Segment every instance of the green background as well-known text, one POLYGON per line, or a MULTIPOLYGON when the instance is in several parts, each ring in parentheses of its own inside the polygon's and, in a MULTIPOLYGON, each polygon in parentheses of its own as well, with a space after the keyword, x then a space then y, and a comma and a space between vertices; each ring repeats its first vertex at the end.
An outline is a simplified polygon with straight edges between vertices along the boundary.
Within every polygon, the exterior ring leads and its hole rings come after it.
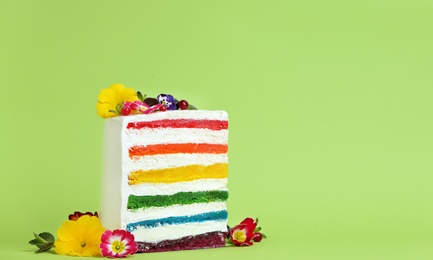
POLYGON ((7 1, 0 2, 0 101, 1 107, 0 152, 1 168, 0 259, 72 259, 52 254, 33 254, 33 248, 27 244, 34 232, 50 231, 54 233, 72 211, 98 211, 103 125, 105 121, 96 115, 95 105, 99 91, 114 83, 121 83, 152 96, 162 93, 170 93, 203 109, 228 111, 230 118, 229 224, 234 225, 247 216, 258 217, 268 239, 249 248, 232 248, 138 255, 133 259, 263 259, 269 257, 277 259, 432 259, 433 255, 433 137, 433 75, 433 2, 429 0, 355 1, 7 1))

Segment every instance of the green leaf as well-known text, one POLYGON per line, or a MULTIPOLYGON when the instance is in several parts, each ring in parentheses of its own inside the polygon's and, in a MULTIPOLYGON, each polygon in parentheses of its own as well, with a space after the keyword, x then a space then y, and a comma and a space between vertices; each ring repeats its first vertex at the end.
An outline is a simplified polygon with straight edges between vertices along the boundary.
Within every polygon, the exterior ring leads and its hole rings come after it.
POLYGON ((187 110, 197 110, 197 108, 191 104, 190 103, 187 110))
POLYGON ((45 245, 44 244, 44 243, 37 240, 38 239, 34 239, 28 242, 30 243, 28 244, 35 245, 38 247, 45 245))
POLYGON ((142 102, 144 102, 144 100, 147 96, 145 93, 144 95, 139 91, 137 91, 137 95, 138 99, 142 102))
POLYGON ((36 234, 34 231, 33 234, 35 237, 35 239, 29 241, 29 244, 37 246, 39 249, 34 253, 39 253, 47 251, 53 247, 55 239, 53 235, 47 232, 43 232, 39 234, 36 234))
POLYGON ((39 250, 35 251, 35 253, 39 253, 44 252, 49 250, 54 246, 54 242, 50 242, 46 244, 39 248, 39 250))
POLYGON ((39 236, 48 242, 54 242, 55 240, 54 236, 51 233, 47 232, 42 232, 44 233, 40 233, 39 236))
POLYGON ((120 114, 121 114, 122 106, 124 104, 120 105, 122 104, 118 104, 116 107, 117 113, 120 114))
POLYGON ((33 233, 37 241, 43 243, 43 244, 48 243, 46 240, 37 234, 35 233, 33 233))

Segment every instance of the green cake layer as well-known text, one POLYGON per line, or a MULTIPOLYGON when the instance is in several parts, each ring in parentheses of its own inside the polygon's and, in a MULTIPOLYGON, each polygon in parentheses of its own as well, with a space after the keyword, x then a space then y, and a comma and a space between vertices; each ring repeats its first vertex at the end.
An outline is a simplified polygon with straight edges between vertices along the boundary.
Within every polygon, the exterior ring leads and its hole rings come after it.
POLYGON ((183 205, 197 203, 207 203, 217 201, 226 201, 228 197, 228 191, 223 191, 218 190, 214 191, 187 192, 181 192, 171 195, 140 196, 130 195, 128 198, 128 202, 127 209, 134 209, 156 207, 164 207, 179 204, 183 205))

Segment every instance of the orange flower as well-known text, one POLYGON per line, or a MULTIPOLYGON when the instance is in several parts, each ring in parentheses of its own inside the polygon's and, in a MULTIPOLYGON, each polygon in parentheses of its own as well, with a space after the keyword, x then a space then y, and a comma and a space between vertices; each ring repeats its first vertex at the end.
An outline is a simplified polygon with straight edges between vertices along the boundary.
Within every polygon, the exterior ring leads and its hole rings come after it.
POLYGON ((57 232, 58 238, 55 243, 55 252, 60 255, 81 256, 101 256, 101 254, 99 246, 101 242, 101 236, 105 231, 98 217, 94 216, 84 215, 76 220, 69 220, 64 222, 57 232))

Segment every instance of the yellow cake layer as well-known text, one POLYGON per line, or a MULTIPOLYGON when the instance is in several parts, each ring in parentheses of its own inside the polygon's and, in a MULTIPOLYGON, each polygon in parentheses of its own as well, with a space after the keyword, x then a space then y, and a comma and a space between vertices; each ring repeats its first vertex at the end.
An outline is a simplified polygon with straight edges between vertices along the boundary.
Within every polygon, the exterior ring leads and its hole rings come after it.
POLYGON ((228 177, 228 163, 218 163, 211 165, 207 166, 203 165, 191 165, 179 167, 154 170, 139 170, 131 172, 128 177, 128 181, 129 185, 133 185, 141 183, 170 183, 186 181, 190 181, 200 179, 211 178, 215 179, 224 178, 228 177))

